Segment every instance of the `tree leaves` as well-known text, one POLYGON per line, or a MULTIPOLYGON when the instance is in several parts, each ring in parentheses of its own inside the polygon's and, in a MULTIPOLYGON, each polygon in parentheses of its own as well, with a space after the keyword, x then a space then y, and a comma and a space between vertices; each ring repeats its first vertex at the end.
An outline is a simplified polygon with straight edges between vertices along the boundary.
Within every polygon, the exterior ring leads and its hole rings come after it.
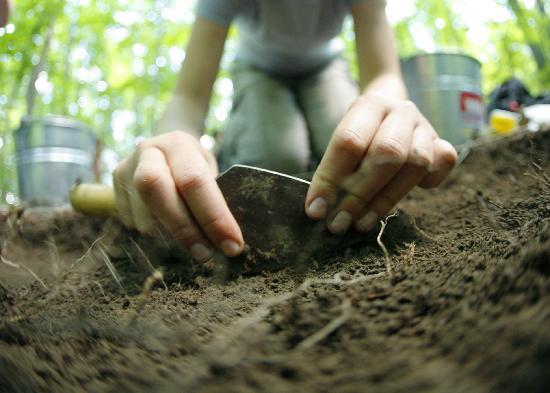
MULTIPOLYGON (((31 90, 38 88, 33 112, 37 115, 51 113, 69 115, 88 124, 111 153, 112 158, 126 154, 133 147, 136 136, 150 136, 165 103, 170 97, 193 20, 192 2, 183 0, 17 0, 10 21, 11 27, 0 30, 0 205, 5 204, 7 193, 16 193, 15 165, 12 159, 14 148, 11 132, 18 127, 20 119, 26 110, 25 94, 31 82, 31 90), (46 32, 54 20, 51 45, 44 58, 42 72, 35 72, 46 43, 46 32), (32 83, 33 70, 39 82, 32 83)), ((433 41, 435 49, 456 48, 484 59, 484 91, 487 92, 512 75, 519 77, 536 93, 550 86, 550 19, 547 15, 549 7, 547 0, 539 0, 529 9, 525 0, 496 0, 500 6, 511 10, 515 18, 502 22, 494 22, 487 25, 491 39, 491 47, 483 47, 469 38, 467 27, 459 15, 454 15, 453 0, 417 0, 415 13, 394 25, 400 55, 407 56, 419 51, 419 38, 410 28, 420 25, 433 41)), ((230 106, 231 90, 226 80, 216 84, 208 126, 210 131, 219 130, 230 106)), ((343 34, 347 57, 354 58, 353 34, 343 34)), ((224 62, 220 77, 228 78, 228 56, 224 62)), ((232 29, 229 39, 234 39, 236 34, 232 29)), ((235 45, 226 45, 230 52, 235 45)))

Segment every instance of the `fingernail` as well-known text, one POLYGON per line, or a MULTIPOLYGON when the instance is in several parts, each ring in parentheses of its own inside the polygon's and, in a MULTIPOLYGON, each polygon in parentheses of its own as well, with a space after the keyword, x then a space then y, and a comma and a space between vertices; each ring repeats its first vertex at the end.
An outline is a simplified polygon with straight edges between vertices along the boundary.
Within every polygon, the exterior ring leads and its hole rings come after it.
POLYGON ((312 202, 309 206, 307 210, 308 216, 309 216, 314 219, 323 219, 326 215, 327 207, 327 203, 324 198, 319 197, 315 199, 312 202))
POLYGON ((232 240, 228 239, 225 240, 221 242, 221 248, 225 255, 232 257, 239 255, 241 251, 241 248, 238 243, 232 240))
POLYGON ((356 226, 357 230, 361 232, 367 232, 371 230, 376 224, 378 221, 378 215, 374 212, 370 211, 372 212, 367 213, 364 217, 357 221, 356 226))
POLYGON ((428 158, 426 158, 426 156, 422 154, 420 150, 416 149, 413 149, 412 159, 412 163, 415 165, 426 168, 428 171, 432 164, 428 158))
POLYGON ((193 258, 198 262, 204 262, 210 259, 213 255, 212 250, 205 246, 205 245, 201 243, 197 243, 190 247, 190 252, 193 258))
POLYGON ((352 214, 345 210, 342 210, 336 215, 332 221, 329 226, 329 230, 335 234, 341 234, 345 233, 351 224, 353 220, 352 214))

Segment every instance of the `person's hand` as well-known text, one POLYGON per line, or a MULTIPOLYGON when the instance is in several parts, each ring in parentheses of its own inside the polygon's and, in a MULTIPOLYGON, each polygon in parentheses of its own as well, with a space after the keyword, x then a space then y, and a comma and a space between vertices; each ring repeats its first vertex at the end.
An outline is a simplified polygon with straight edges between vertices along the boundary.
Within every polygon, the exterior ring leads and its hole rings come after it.
POLYGON ((177 240, 184 246, 197 261, 202 262, 211 258, 213 254, 212 245, 220 249, 228 256, 236 256, 242 252, 244 243, 241 231, 230 211, 215 180, 218 171, 215 157, 200 145, 197 139, 191 135, 180 131, 176 131, 142 140, 132 155, 120 163, 114 172, 113 177, 117 206, 120 218, 125 225, 147 234, 155 234, 159 229, 159 223, 177 240))
POLYGON ((371 230, 409 191, 417 185, 426 188, 435 187, 441 183, 455 165, 457 158, 456 151, 450 143, 439 138, 436 132, 411 101, 391 99, 375 93, 371 93, 359 97, 350 108, 337 127, 331 139, 321 162, 314 175, 305 202, 306 213, 311 219, 318 220, 327 218, 328 229, 335 234, 345 233, 352 224, 358 230, 364 232, 371 230))

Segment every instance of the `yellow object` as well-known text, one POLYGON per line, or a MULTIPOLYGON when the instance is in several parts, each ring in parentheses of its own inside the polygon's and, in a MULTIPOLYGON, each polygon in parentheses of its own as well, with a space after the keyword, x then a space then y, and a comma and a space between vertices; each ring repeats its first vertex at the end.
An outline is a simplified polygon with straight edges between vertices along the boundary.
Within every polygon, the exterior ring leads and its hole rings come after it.
POLYGON ((510 133, 516 129, 519 125, 519 115, 515 113, 507 111, 495 109, 491 112, 489 120, 490 127, 495 131, 500 134, 506 134, 510 133))
POLYGON ((101 184, 92 184, 83 183, 79 184, 75 184, 71 189, 70 194, 70 200, 73 207, 77 211, 84 214, 99 217, 115 217, 117 214, 117 210, 114 191, 112 187, 101 184))

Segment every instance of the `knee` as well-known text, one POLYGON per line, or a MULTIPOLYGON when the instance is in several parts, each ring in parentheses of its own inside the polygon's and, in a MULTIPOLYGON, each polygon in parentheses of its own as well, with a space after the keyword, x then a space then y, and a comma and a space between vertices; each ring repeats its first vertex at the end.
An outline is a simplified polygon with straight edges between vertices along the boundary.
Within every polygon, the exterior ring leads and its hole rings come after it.
POLYGON ((258 158, 257 162, 251 164, 262 168, 288 174, 295 174, 304 172, 307 170, 309 162, 309 155, 305 152, 297 151, 297 149, 278 147, 264 152, 263 156, 258 158))
POLYGON ((306 172, 309 166, 310 154, 309 150, 307 146, 291 145, 277 145, 266 143, 249 143, 231 151, 227 149, 222 148, 220 153, 219 160, 220 169, 224 170, 229 168, 231 165, 240 164, 253 166, 288 174, 294 174, 306 172))

